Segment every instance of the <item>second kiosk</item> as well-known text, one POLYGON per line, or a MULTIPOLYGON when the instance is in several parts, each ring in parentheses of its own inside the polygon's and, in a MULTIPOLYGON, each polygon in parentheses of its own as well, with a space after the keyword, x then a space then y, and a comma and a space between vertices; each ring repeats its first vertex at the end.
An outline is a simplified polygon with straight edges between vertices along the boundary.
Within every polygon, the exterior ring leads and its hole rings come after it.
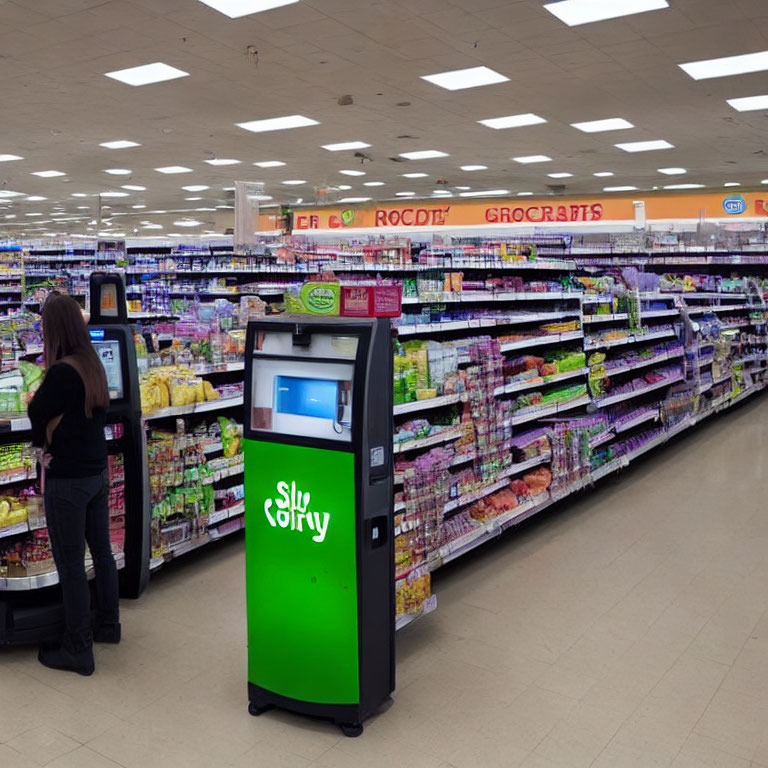
POLYGON ((393 523, 392 352, 389 320, 283 318, 249 323, 246 350, 246 411, 244 424, 249 685, 249 711, 256 716, 272 706, 335 721, 347 736, 361 735, 364 721, 385 704, 394 688, 394 572, 393 523))

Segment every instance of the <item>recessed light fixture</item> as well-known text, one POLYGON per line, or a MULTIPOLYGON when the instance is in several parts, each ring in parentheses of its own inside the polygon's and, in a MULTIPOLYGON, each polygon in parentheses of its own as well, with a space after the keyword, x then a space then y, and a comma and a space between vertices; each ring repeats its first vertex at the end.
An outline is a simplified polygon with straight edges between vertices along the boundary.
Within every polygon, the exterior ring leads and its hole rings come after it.
POLYGON ((415 196, 416 192, 407 191, 405 192, 397 192, 396 195, 398 197, 408 197, 415 196))
POLYGON ((768 179, 765 179, 761 181, 761 184, 768 184, 768 179))
POLYGON ((46 170, 48 171, 32 172, 31 175, 35 175, 39 177, 46 178, 50 178, 62 176, 67 175, 63 172, 52 170, 46 170))
POLYGON ((631 129, 635 127, 633 124, 622 118, 610 118, 601 120, 575 123, 570 126, 586 133, 593 133, 631 129))
POLYGON ((30 217, 36 217, 41 216, 44 214, 37 212, 34 212, 30 213, 25 213, 25 216, 30 217))
POLYGON ((128 197, 129 193, 126 192, 110 191, 100 193, 101 198, 119 198, 128 197))
POLYGON ((659 173, 666 175, 682 175, 687 173, 686 168, 670 167, 668 168, 663 168, 657 169, 659 173))
POLYGON ((563 0, 559 2, 546 3, 543 7, 569 26, 573 26, 668 8, 669 6, 667 0, 563 0))
POLYGON ((307 183, 306 180, 300 180, 295 179, 291 180, 288 180, 281 182, 285 185, 291 186, 295 186, 302 185, 307 183))
POLYGON ((28 196, 26 199, 27 202, 40 202, 45 201, 48 199, 46 197, 40 196, 28 196))
POLYGON ((249 196, 249 199, 253 199, 253 200, 261 202, 262 201, 269 201, 273 200, 273 197, 268 195, 252 195, 254 196, 249 196))
POLYGON ((169 166, 165 167, 155 168, 156 171, 165 174, 178 174, 192 172, 193 169, 181 166, 169 166))
POLYGON ((408 178, 414 179, 415 178, 424 178, 428 176, 428 174, 426 173, 421 172, 418 172, 414 173, 406 173, 402 174, 403 177, 408 178))
POLYGON ((365 172, 353 170, 342 170, 338 172, 343 175, 352 176, 365 176, 366 174, 365 172))
POLYGON ((11 154, 0 154, 0 162, 6 162, 19 160, 23 160, 23 157, 11 154))
POLYGON ((459 195, 462 197, 480 197, 501 196, 505 196, 510 194, 510 190, 502 189, 498 189, 494 190, 475 191, 469 192, 463 192, 459 195))
POLYGON ((463 171, 469 172, 486 170, 489 168, 483 165, 467 165, 459 167, 463 171))
POLYGON ((523 114, 480 120, 476 122, 490 128, 498 130, 546 123, 547 120, 537 115, 531 113, 523 114))
POLYGON ((343 198, 338 202, 343 203, 359 203, 371 201, 371 197, 350 197, 348 198, 343 198))
POLYGON ((90 208, 90 206, 84 205, 80 206, 77 206, 77 209, 80 210, 89 210, 90 208))
POLYGON ((116 168, 110 169, 104 169, 104 172, 111 175, 131 175, 132 171, 130 169, 116 168))
POLYGON ((559 173, 552 173, 548 174, 549 177, 554 179, 558 179, 574 177, 572 173, 565 172, 561 172, 559 173))
POLYGON ((100 142, 99 146, 110 149, 120 149, 136 147, 141 146, 139 143, 127 140, 115 140, 117 141, 112 141, 101 143, 100 142))
POLYGON ((349 185, 339 185, 336 187, 340 190, 344 191, 348 191, 352 189, 353 188, 349 185))
POLYGON ((433 196, 453 196, 452 192, 448 190, 444 190, 440 189, 442 190, 434 190, 432 193, 433 196))
POLYGON ((198 192, 208 190, 210 187, 206 185, 189 185, 184 187, 183 185, 182 190, 192 192, 198 192))
POLYGON ((199 201, 203 199, 202 197, 198 196, 194 196, 190 197, 185 197, 184 199, 187 201, 199 201))
POLYGON ((239 164, 242 162, 240 160, 232 159, 222 159, 214 158, 216 159, 205 160, 206 163, 213 166, 225 166, 239 164))
POLYGON ((264 161, 262 162, 256 162, 252 165, 262 168, 272 168, 285 166, 286 164, 285 162, 277 161, 264 161))
POLYGON ((84 198, 89 196, 85 193, 72 193, 72 195, 70 196, 77 198, 84 198))
POLYGON ((530 164, 546 162, 551 162, 552 158, 545 155, 533 155, 529 156, 524 156, 512 158, 515 162, 522 164, 530 164))
POLYGON ((173 222, 174 226, 185 227, 192 227, 201 226, 202 222, 192 219, 182 219, 173 222))
POLYGON ((652 140, 650 141, 644 141, 625 143, 621 143, 614 145, 618 148, 631 153, 669 149, 674 148, 674 145, 664 140, 652 140))
POLYGON ((231 18, 239 18, 295 3, 300 0, 199 0, 205 5, 231 18))
POLYGON ((615 175, 613 172, 609 172, 605 171, 607 172, 597 172, 593 174, 596 177, 611 177, 615 175))
POLYGON ((695 80, 699 80, 738 75, 768 70, 768 51, 762 51, 753 53, 687 63, 679 65, 685 72, 695 80))
POLYGON ((533 196, 534 192, 524 191, 522 192, 517 193, 517 196, 533 196))
POLYGON ((373 187, 384 186, 385 184, 384 182, 378 181, 372 181, 370 182, 366 182, 362 185, 369 187, 373 187))
POLYGON ((421 78, 442 88, 452 91, 496 84, 509 81, 509 78, 484 66, 476 67, 423 76, 421 78))
POLYGON ((727 103, 736 110, 742 112, 768 109, 768 95, 761 95, 763 96, 758 96, 739 98, 727 100, 727 103))
POLYGON ((141 209, 145 209, 147 206, 143 204, 138 204, 130 206, 134 209, 138 210, 141 209))
POLYGON ((163 228, 163 226, 159 224, 149 223, 141 225, 143 229, 148 229, 152 230, 161 229, 163 228))
POLYGON ((222 188, 222 191, 228 192, 231 191, 235 191, 235 187, 233 187, 229 186, 231 187, 226 187, 222 188))
POLYGON ((461 191, 468 191, 472 188, 468 186, 455 186, 455 189, 461 191))
POLYGON ((401 153, 400 157, 411 160, 433 159, 437 158, 448 157, 448 153, 435 150, 424 150, 405 153, 401 153))
POLYGON ((638 188, 635 186, 617 186, 613 187, 607 187, 603 188, 603 192, 615 192, 636 191, 638 188))
POLYGON ((157 62, 149 64, 106 73, 106 76, 132 86, 141 86, 186 77, 189 73, 161 62, 157 62))
POLYGON ((321 147, 324 149, 332 152, 367 148, 371 146, 370 144, 360 141, 354 141, 350 142, 346 142, 324 145, 321 147))
POLYGON ((683 184, 667 185, 662 188, 668 190, 674 190, 697 189, 703 188, 706 186, 702 184, 690 183, 685 183, 683 184))
POLYGON ((248 131, 256 133, 297 128, 318 125, 318 121, 299 115, 289 116, 258 120, 235 124, 236 126, 248 131))
POLYGON ((23 196, 23 193, 16 192, 10 190, 0 189, 0 198, 11 198, 23 196))
POLYGON ((132 191, 146 191, 147 188, 143 186, 137 185, 121 185, 121 188, 124 189, 132 191))
POLYGON ((724 187, 734 187, 741 186, 741 184, 737 182, 728 182, 723 184, 724 187))

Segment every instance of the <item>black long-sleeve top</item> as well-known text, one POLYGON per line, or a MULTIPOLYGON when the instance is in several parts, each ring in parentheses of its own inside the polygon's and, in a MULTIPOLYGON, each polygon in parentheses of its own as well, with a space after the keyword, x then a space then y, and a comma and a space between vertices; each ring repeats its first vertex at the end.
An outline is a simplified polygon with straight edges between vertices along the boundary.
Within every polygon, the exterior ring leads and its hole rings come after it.
POLYGON ((69 478, 86 477, 99 474, 107 467, 107 446, 104 431, 106 411, 100 408, 94 409, 92 418, 87 418, 85 412, 85 387, 79 374, 72 366, 60 362, 49 369, 40 387, 28 407, 28 415, 31 421, 33 446, 42 447, 45 443, 47 426, 52 419, 62 415, 62 420, 54 431, 48 450, 52 457, 51 465, 46 471, 48 477, 69 478))

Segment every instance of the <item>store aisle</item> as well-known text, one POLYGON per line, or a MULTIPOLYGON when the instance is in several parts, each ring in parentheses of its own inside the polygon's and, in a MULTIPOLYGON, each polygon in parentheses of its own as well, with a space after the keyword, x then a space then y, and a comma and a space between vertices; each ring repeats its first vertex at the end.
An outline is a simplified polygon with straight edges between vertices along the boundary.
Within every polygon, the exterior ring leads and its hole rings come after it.
POLYGON ((96 675, 89 680, 43 669, 30 649, 0 650, 0 767, 49 766, 60 768, 216 768, 372 768, 401 765, 411 768, 653 768, 768 768, 768 488, 768 398, 764 397, 701 428, 602 487, 436 575, 439 610, 400 635, 396 706, 369 725, 362 739, 346 740, 331 726, 273 712, 254 720, 246 712, 242 543, 234 540, 158 574, 141 601, 123 604, 125 643, 98 649, 96 675))

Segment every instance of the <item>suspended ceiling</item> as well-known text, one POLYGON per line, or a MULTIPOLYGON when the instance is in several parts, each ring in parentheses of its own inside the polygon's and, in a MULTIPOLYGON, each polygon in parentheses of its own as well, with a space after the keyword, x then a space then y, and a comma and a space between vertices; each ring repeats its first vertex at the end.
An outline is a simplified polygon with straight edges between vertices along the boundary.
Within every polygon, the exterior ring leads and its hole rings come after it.
POLYGON ((662 187, 671 183, 759 186, 768 174, 768 111, 736 112, 725 99, 768 94, 768 73, 695 81, 677 65, 687 62, 768 50, 768 4, 763 0, 669 0, 671 8, 570 28, 544 9, 542 0, 310 0, 234 20, 195 0, 3 0, 0 4, 0 70, 4 103, 0 152, 25 158, 0 164, 2 189, 48 199, 35 202, 20 196, 5 201, 0 217, 4 232, 142 230, 146 222, 161 223, 165 232, 221 231, 231 217, 231 186, 235 180, 262 181, 274 202, 314 201, 319 189, 349 185, 336 196, 393 199, 399 191, 429 196, 436 190, 495 190, 547 194, 554 183, 571 193, 595 193, 607 186, 662 187), (510 78, 506 83, 449 92, 420 78, 425 75, 484 65, 510 78), (104 76, 106 72, 161 61, 189 73, 188 77, 135 88, 104 76), (236 123, 297 114, 317 120, 318 126, 256 134, 237 128, 236 123), (547 123, 494 131, 478 120, 533 112, 547 123), (586 135, 570 123, 622 117, 636 128, 586 135), (668 140, 674 149, 630 154, 614 147, 617 142, 668 140), (124 198, 102 199, 107 206, 98 225, 98 193, 123 190, 122 185, 147 187, 124 198), (320 148, 323 144, 366 141, 365 158, 320 148), (450 156, 420 161, 401 159, 400 154, 431 148, 450 156), (553 162, 520 166, 511 157, 546 154, 553 162), (122 138, 142 146, 109 151, 98 144, 122 138), (171 165, 188 166, 193 172, 166 176, 153 169, 171 165), (214 167, 205 159, 240 159, 240 165, 214 167), (685 176, 664 176, 657 168, 685 167, 685 176), (286 166, 260 170, 253 162, 281 160, 286 166), (172 222, 186 218, 202 223, 181 231, 172 222), (33 172, 58 169, 66 175, 39 179, 33 172), (103 171, 112 168, 129 169, 131 175, 113 176, 103 171), (462 165, 486 165, 489 170, 466 172, 462 165), (180 189, 190 184, 211 187, 195 193, 180 189), (342 176, 340 170, 359 170, 366 176, 342 176), (425 178, 402 178, 408 172, 426 172, 425 178), (549 173, 571 173, 572 177, 554 180, 549 173), (600 179, 592 174, 611 171, 615 176, 600 179), (56 207, 62 223, 50 220, 56 207), (307 182, 286 187, 286 179, 307 182))

